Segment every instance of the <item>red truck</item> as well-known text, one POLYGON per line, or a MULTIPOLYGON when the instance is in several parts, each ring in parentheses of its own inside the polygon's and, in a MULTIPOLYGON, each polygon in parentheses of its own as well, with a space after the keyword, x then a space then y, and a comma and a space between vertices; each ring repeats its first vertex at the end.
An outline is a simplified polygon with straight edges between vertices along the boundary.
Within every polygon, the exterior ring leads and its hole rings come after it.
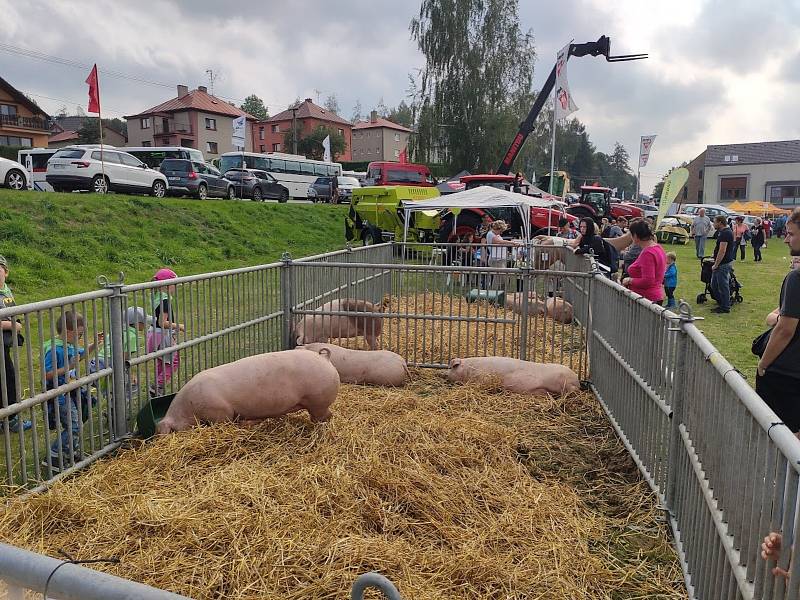
MULTIPOLYGON (((474 209, 463 209, 458 216, 455 232, 453 229, 453 216, 450 212, 442 216, 442 224, 437 238, 439 242, 451 242, 471 236, 481 224, 482 215, 489 213, 493 220, 502 219, 510 225, 509 234, 513 236, 522 236, 522 226, 519 213, 515 208, 495 208, 488 210, 476 208, 474 209)), ((559 220, 564 217, 577 226, 578 217, 566 213, 559 202, 548 194, 542 193, 542 200, 553 199, 551 206, 530 206, 530 228, 532 235, 548 234, 553 235, 557 229, 559 220)), ((467 190, 482 186, 488 186, 512 192, 514 177, 510 175, 483 174, 460 177, 467 190)), ((522 189, 523 194, 530 195, 538 190, 529 184, 523 184, 522 189)))
POLYGON ((644 217, 644 211, 636 206, 611 201, 611 188, 592 185, 583 185, 581 189, 581 194, 579 202, 569 206, 566 211, 579 219, 586 217, 591 218, 599 224, 602 218, 614 218, 625 217, 627 220, 644 217))
POLYGON ((382 161, 376 161, 368 164, 365 186, 405 186, 409 185, 427 187, 432 187, 434 183, 429 168, 421 164, 405 163, 382 161))

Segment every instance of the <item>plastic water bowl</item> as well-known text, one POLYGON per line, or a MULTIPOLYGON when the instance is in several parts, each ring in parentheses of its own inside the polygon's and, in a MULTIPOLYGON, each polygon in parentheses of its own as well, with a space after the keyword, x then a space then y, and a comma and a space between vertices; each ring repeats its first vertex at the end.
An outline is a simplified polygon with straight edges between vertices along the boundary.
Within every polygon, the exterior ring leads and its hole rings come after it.
POLYGON ((487 290, 471 289, 466 296, 467 301, 471 303, 477 301, 484 300, 497 305, 503 306, 505 299, 505 292, 501 290, 487 290))

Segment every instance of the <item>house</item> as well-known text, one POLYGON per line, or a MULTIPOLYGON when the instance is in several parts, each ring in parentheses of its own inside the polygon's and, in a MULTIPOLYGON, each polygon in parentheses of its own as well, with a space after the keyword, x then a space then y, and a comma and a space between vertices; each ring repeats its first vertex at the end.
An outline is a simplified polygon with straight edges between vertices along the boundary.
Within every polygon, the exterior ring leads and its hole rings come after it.
POLYGON ((734 201, 757 200, 766 200, 781 208, 792 208, 800 204, 800 140, 718 145, 708 146, 705 153, 702 177, 703 182, 702 197, 704 203, 729 203, 734 201))
POLYGON ((345 140, 345 152, 334 158, 340 161, 351 161, 352 127, 350 122, 330 111, 313 103, 310 98, 306 98, 303 102, 263 121, 257 121, 252 126, 252 140, 253 148, 258 152, 277 152, 292 153, 293 149, 285 147, 285 134, 292 130, 293 122, 296 121, 297 135, 298 140, 311 133, 320 125, 336 130, 345 140))
POLYGON ((706 152, 705 150, 687 164, 686 167, 689 172, 689 178, 677 196, 675 201, 682 204, 691 203, 703 203, 703 184, 706 152))
POLYGON ((365 162, 374 161, 399 161, 401 154, 407 147, 412 130, 378 116, 376 111, 371 111, 370 121, 360 121, 353 125, 353 133, 352 160, 365 162))
MULTIPOLYGON (((80 143, 79 134, 80 131, 88 120, 92 119, 96 121, 97 117, 79 116, 57 116, 51 125, 50 131, 51 135, 47 144, 47 148, 60 148, 74 144, 80 143)), ((107 144, 118 147, 125 146, 127 139, 124 135, 104 124, 103 129, 103 141, 107 144)))
POLYGON ((6 81, 0 77, 0 146, 31 147, 46 147, 49 135, 49 116, 34 102, 6 81))
MULTIPOLYGON (((244 115, 249 122, 256 121, 254 117, 226 101, 209 94, 205 86, 200 86, 195 90, 190 91, 186 85, 177 85, 177 97, 134 115, 126 116, 128 131, 128 139, 127 146, 182 146, 201 150, 208 159, 216 158, 226 152, 238 150, 232 146, 233 120, 244 115)), ((245 150, 252 151, 251 138, 245 134, 245 150)))

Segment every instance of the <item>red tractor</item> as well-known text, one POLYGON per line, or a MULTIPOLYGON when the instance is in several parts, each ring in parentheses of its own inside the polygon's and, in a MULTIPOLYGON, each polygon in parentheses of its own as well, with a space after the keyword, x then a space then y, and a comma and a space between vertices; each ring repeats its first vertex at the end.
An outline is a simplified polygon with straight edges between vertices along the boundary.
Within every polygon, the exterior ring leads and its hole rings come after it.
POLYGON ((611 188, 592 185, 583 185, 581 189, 581 194, 579 202, 568 207, 566 211, 579 219, 589 217, 599 224, 603 218, 615 218, 624 217, 629 220, 635 218, 640 218, 644 216, 644 211, 634 206, 611 201, 611 188))
MULTIPOLYGON (((488 213, 493 220, 502 219, 510 225, 509 236, 522 237, 522 222, 518 211, 514 208, 477 209, 463 209, 457 217, 455 232, 453 228, 453 214, 449 212, 442 216, 442 224, 437 238, 439 242, 453 242, 470 238, 479 227, 483 215, 488 213)), ((554 235, 558 227, 558 223, 561 218, 566 218, 577 227, 578 217, 565 213, 560 207, 561 205, 556 198, 539 190, 527 183, 522 184, 522 194, 537 197, 541 194, 543 200, 552 200, 551 206, 530 206, 530 230, 533 235, 547 234, 554 235)), ((482 186, 488 186, 511 191, 513 187, 514 175, 473 175, 463 176, 461 180, 467 190, 482 186)))

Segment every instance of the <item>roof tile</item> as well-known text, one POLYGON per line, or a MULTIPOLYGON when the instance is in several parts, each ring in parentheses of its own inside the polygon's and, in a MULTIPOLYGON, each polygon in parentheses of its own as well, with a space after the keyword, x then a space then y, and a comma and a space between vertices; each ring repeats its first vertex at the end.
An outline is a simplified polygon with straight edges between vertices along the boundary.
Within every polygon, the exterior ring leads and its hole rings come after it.
POLYGON ((195 110, 233 117, 245 116, 251 120, 257 120, 255 117, 247 113, 225 101, 203 91, 196 89, 181 97, 174 98, 154 107, 148 109, 137 114, 124 117, 128 119, 160 112, 174 112, 188 110, 195 110))
POLYGON ((377 128, 387 128, 407 132, 411 132, 412 130, 403 126, 383 118, 379 117, 375 122, 367 121, 358 121, 353 127, 354 130, 377 128))
POLYGON ((800 162, 800 140, 788 140, 782 141, 734 144, 708 146, 705 158, 705 166, 724 166, 740 164, 759 164, 800 162), (738 157, 737 161, 730 160, 734 156, 738 157), (726 156, 730 158, 726 161, 726 156))
MULTIPOLYGON (((316 105, 308 99, 307 99, 297 106, 296 119, 311 118, 319 120, 333 122, 349 126, 351 126, 350 122, 334 113, 316 105)), ((285 121, 292 118, 292 109, 287 109, 267 119, 265 122, 269 123, 274 122, 285 121)))

